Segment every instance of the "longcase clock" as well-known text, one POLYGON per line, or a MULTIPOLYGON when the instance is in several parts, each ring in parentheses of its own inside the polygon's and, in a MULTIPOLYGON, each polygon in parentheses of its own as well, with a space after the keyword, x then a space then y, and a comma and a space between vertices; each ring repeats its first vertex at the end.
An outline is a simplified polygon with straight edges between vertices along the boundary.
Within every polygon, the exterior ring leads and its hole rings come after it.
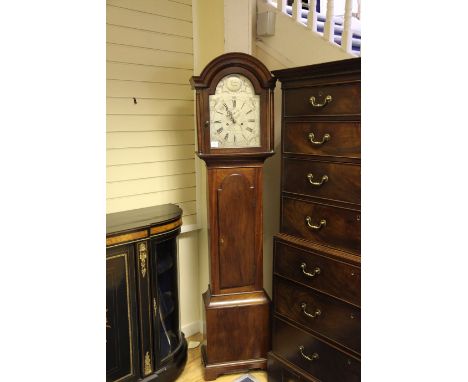
POLYGON ((269 333, 270 329, 269 314, 270 300, 263 288, 263 228, 262 205, 263 162, 273 153, 273 93, 276 80, 258 59, 243 53, 229 53, 220 56, 209 63, 200 75, 191 78, 192 88, 196 89, 196 102, 198 145, 197 154, 207 165, 210 268, 210 283, 207 290, 203 295, 206 328, 202 354, 205 376, 205 380, 212 380, 221 374, 253 369, 266 369, 266 359, 269 348, 269 333))

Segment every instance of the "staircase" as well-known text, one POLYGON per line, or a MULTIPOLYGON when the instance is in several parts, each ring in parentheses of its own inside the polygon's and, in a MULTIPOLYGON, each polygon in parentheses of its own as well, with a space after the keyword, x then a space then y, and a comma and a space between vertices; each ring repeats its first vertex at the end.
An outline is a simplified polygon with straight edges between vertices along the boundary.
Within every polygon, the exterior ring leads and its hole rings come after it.
MULTIPOLYGON (((360 57, 361 37, 360 22, 352 16, 353 18, 351 28, 352 36, 351 53, 360 57)), ((331 19, 331 23, 333 26, 333 40, 336 45, 341 46, 344 27, 344 16, 335 16, 331 19)), ((323 36, 325 28, 325 25, 327 18, 326 14, 322 13, 317 13, 310 17, 315 17, 316 23, 316 27, 315 32, 323 36)), ((308 25, 309 11, 310 10, 302 8, 300 16, 300 22, 306 26, 308 25)), ((287 14, 293 16, 293 5, 286 5, 285 9, 287 14)), ((306 5, 302 1, 303 6, 306 5)))
POLYGON ((361 36, 359 0, 257 0, 257 13, 268 12, 276 12, 275 35, 257 37, 257 46, 266 51, 287 67, 351 58, 361 55, 361 36))

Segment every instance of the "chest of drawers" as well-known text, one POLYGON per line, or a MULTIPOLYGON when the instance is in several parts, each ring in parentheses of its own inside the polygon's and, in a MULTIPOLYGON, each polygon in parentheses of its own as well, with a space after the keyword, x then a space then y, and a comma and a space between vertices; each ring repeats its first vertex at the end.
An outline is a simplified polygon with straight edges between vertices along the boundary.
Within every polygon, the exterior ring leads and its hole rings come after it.
POLYGON ((360 58, 303 67, 274 71, 282 85, 282 145, 281 218, 280 233, 274 236, 272 352, 268 356, 268 373, 270 382, 291 381, 353 382, 360 381, 360 245, 361 239, 360 130, 360 58))

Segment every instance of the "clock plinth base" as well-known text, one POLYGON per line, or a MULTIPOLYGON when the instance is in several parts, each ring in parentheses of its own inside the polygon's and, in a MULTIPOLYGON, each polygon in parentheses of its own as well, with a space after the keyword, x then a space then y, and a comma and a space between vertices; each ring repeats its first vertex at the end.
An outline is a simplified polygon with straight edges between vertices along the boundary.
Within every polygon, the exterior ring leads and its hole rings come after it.
POLYGON ((201 349, 201 353, 202 361, 204 369, 204 379, 207 381, 211 381, 217 379, 220 375, 224 374, 228 374, 244 372, 251 370, 267 370, 267 359, 262 358, 258 359, 241 361, 234 362, 218 363, 208 364, 206 358, 206 345, 202 345, 201 349))
POLYGON ((211 295, 209 288, 203 295, 205 310, 206 326, 205 343, 202 347, 202 357, 204 368, 205 380, 212 380, 223 374, 242 372, 254 369, 261 369, 266 370, 267 362, 267 353, 270 348, 270 319, 269 315, 270 305, 270 299, 264 291, 217 295, 211 295))

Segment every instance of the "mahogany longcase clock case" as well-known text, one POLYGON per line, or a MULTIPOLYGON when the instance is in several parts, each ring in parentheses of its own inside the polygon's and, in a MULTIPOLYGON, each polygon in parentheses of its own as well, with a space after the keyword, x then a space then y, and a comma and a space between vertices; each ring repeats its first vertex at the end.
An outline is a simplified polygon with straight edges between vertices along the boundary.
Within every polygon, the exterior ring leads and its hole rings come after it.
POLYGON ((270 324, 269 312, 270 299, 263 289, 263 225, 262 202, 263 164, 266 158, 273 155, 273 95, 276 80, 258 59, 243 53, 227 53, 216 58, 207 65, 200 76, 191 77, 191 83, 196 92, 198 147, 197 154, 207 165, 207 183, 210 265, 210 283, 203 297, 206 326, 202 355, 206 380, 212 380, 221 374, 253 369, 266 369, 266 359, 269 348, 270 324))

